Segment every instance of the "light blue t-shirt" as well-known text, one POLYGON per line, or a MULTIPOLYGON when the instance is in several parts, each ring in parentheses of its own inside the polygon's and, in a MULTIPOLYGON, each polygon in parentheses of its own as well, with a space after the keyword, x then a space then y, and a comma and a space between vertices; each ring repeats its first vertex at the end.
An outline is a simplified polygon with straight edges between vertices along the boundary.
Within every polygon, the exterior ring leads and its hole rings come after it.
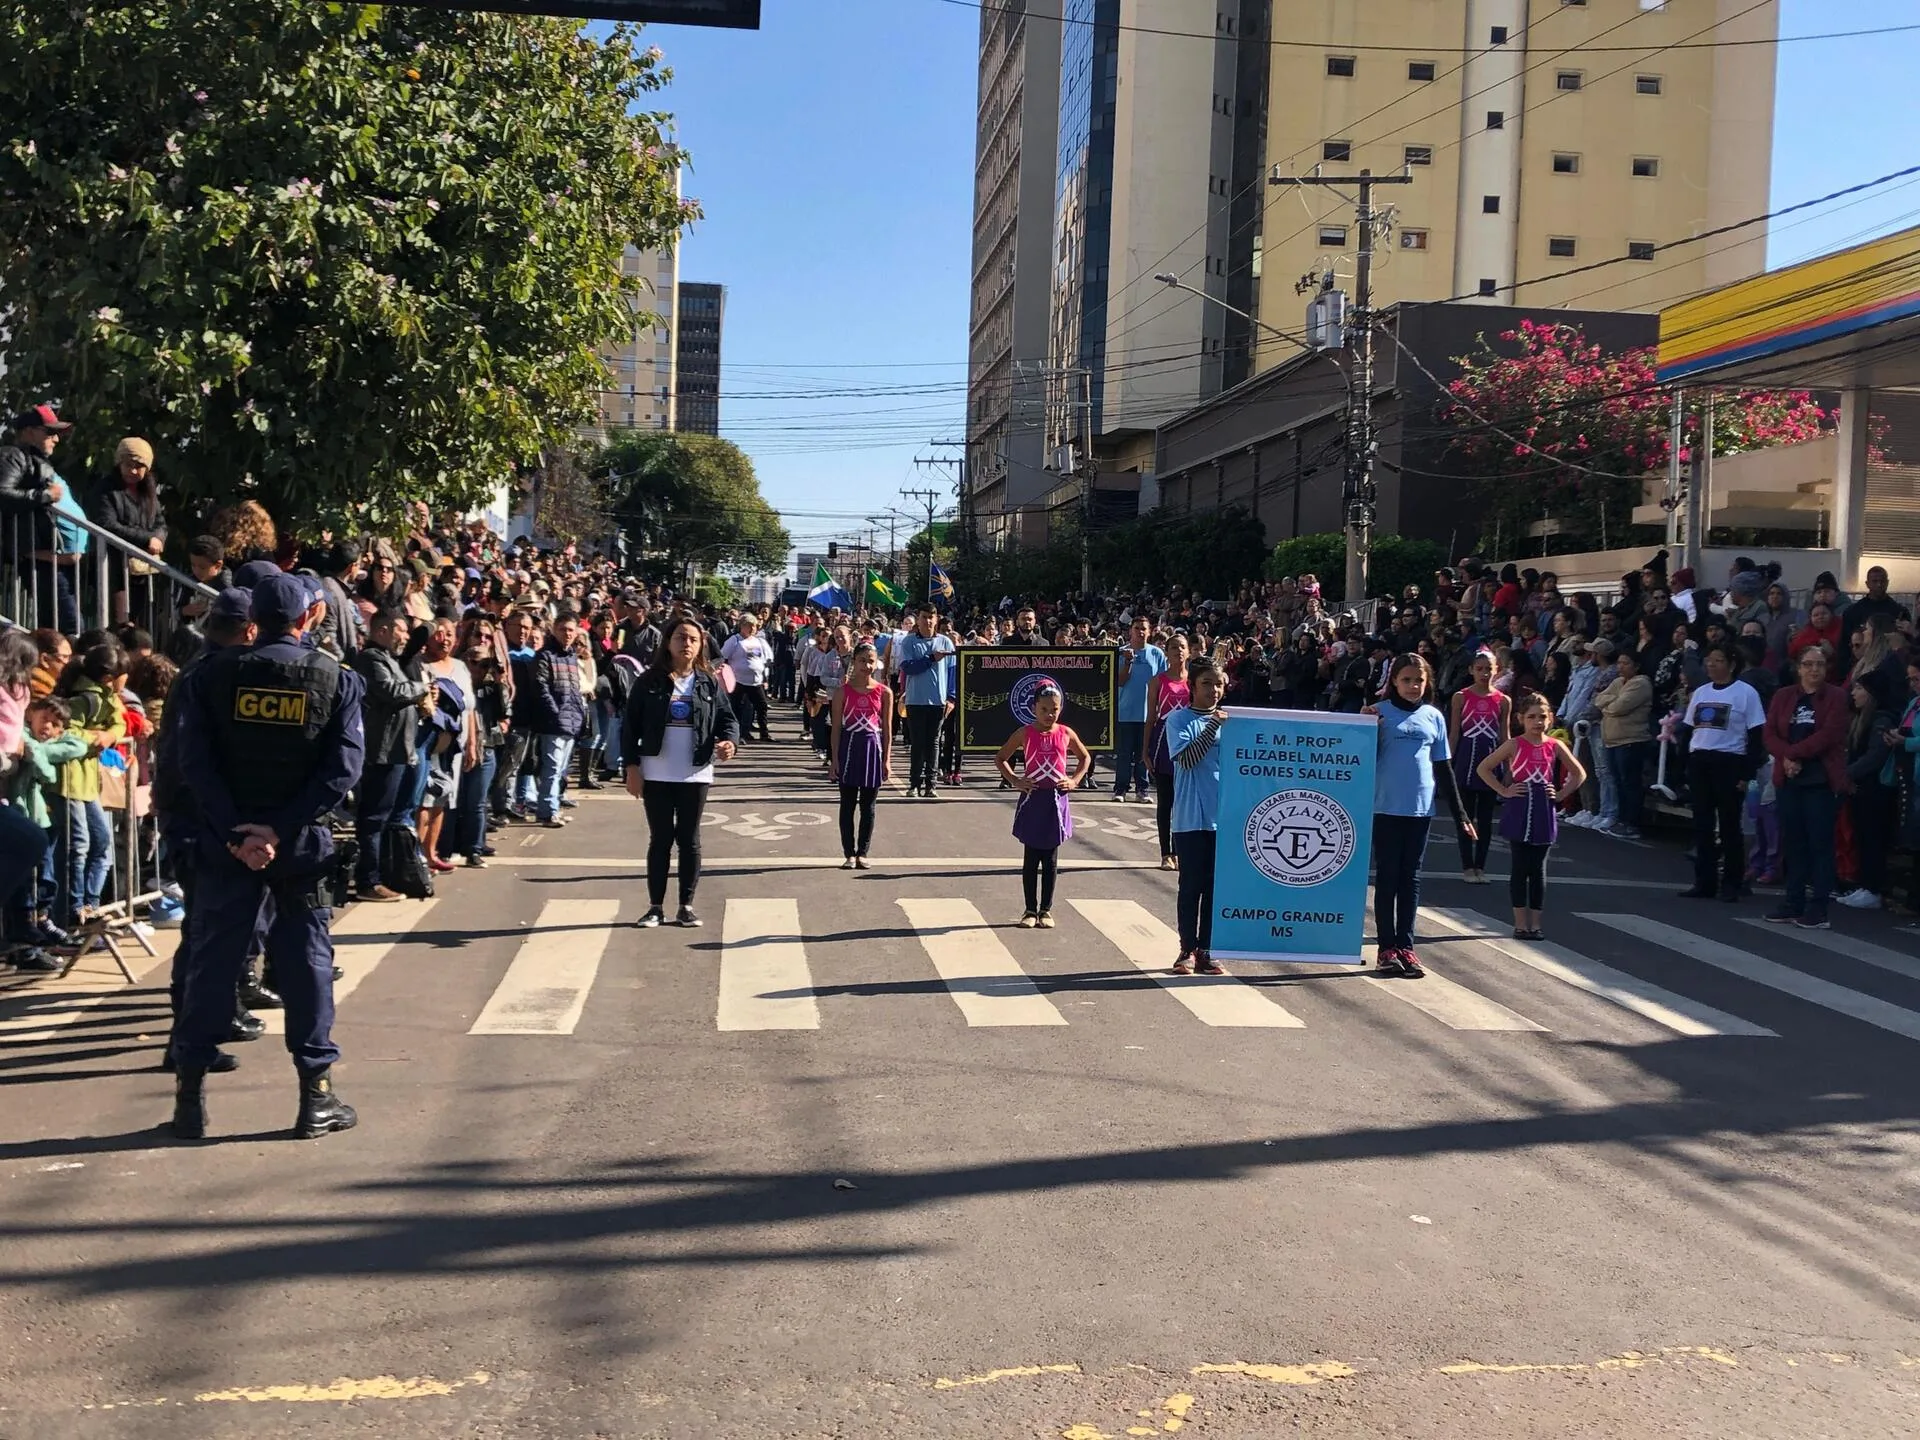
MULTIPOLYGON (((1136 653, 1124 684, 1118 690, 1116 719, 1122 723, 1145 723, 1148 718, 1147 712, 1149 687, 1153 678, 1166 672, 1168 667, 1164 651, 1150 644, 1136 653)), ((1125 664, 1123 654, 1116 664, 1125 664)))
POLYGON ((1380 704, 1375 810, 1379 814, 1425 818, 1434 814, 1435 788, 1433 763, 1450 759, 1446 719, 1436 707, 1424 704, 1409 713, 1386 700, 1380 704))
POLYGON ((1170 758, 1174 756, 1174 798, 1170 829, 1175 832, 1217 831, 1221 781, 1221 747, 1217 737, 1206 755, 1189 768, 1177 764, 1177 757, 1205 734, 1212 722, 1208 716, 1183 705, 1168 714, 1165 730, 1170 758))
POLYGON ((901 676, 905 703, 910 706, 944 705, 948 697, 948 673, 954 666, 952 641, 946 636, 937 634, 929 639, 910 632, 897 641, 896 670, 901 676), (930 657, 938 657, 930 667, 918 673, 907 673, 904 667, 917 664, 930 657))

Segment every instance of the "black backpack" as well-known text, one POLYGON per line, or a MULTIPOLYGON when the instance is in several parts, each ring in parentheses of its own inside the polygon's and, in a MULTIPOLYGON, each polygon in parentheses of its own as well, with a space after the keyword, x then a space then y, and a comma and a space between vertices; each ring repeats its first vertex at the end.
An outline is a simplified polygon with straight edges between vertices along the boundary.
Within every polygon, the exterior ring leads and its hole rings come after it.
POLYGON ((380 880, 385 887, 411 899, 428 899, 435 895, 432 875, 417 838, 406 826, 397 824, 388 826, 382 837, 382 872, 380 880))

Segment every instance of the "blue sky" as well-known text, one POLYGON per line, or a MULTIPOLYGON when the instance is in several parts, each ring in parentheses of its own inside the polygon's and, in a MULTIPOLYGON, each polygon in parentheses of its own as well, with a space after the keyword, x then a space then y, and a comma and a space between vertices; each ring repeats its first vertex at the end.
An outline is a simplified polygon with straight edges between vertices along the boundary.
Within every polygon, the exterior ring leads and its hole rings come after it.
MULTIPOLYGON (((649 32, 677 73, 665 101, 694 160, 685 188, 707 211, 683 246, 681 277, 726 284, 722 429, 753 455, 764 491, 803 548, 865 532, 869 517, 902 506, 901 487, 951 487, 951 473, 914 469, 915 456, 955 454, 928 444, 963 436, 978 11, 939 0, 765 0, 763 29, 756 33, 657 27, 649 32), (920 394, 859 397, 818 392, 920 386, 920 394)), ((1776 208, 1918 162, 1920 32, 1906 35, 1781 46, 1773 187, 1776 208)), ((1795 215, 1769 241, 1774 266, 1920 221, 1920 178, 1858 201, 1795 215)), ((1783 0, 1783 35, 1904 25, 1920 19, 1916 0, 1783 0)))

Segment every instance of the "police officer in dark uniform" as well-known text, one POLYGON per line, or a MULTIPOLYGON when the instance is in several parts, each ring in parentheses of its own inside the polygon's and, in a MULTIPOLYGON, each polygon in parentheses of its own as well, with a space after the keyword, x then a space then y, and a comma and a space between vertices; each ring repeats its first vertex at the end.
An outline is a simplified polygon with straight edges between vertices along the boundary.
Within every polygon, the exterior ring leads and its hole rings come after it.
POLYGON ((284 1000, 287 1046, 301 1081, 296 1134, 307 1139, 354 1126, 356 1114, 334 1094, 329 1071, 339 1054, 331 1039, 333 955, 326 892, 333 843, 322 818, 341 804, 361 773, 364 749, 361 679, 324 653, 302 642, 322 607, 305 581, 289 574, 265 576, 253 586, 251 613, 260 635, 253 647, 221 651, 196 668, 173 693, 180 710, 180 769, 198 804, 196 916, 182 1010, 175 1032, 176 1096, 172 1128, 178 1138, 203 1139, 207 1123, 202 1084, 231 1021, 234 992, 263 896, 272 895, 276 911, 266 952, 284 1000))

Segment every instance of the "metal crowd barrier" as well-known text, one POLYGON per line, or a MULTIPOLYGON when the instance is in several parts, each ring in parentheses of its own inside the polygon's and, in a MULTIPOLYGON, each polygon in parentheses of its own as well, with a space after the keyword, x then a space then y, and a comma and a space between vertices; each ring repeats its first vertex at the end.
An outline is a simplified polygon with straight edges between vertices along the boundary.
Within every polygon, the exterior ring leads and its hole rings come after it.
POLYGON ((212 599, 214 590, 89 520, 61 511, 54 526, 51 511, 0 514, 0 615, 29 630, 52 628, 72 637, 95 629, 112 629, 129 622, 153 635, 156 652, 172 653, 188 620, 181 613, 182 603, 191 598, 212 599), (72 525, 85 537, 84 545, 74 546, 60 529, 72 525), (49 538, 42 526, 51 526, 51 546, 38 543, 49 538))

